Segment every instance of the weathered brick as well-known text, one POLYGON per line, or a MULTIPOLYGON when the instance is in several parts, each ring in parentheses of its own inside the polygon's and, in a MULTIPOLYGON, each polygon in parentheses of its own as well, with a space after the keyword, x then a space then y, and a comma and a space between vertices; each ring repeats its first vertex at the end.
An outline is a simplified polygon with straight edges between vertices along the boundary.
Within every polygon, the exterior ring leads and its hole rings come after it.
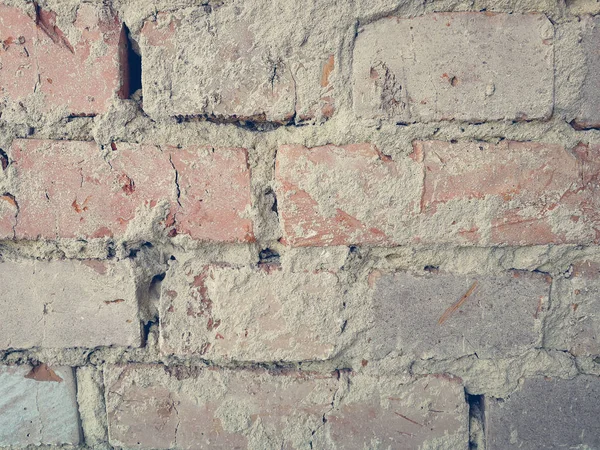
POLYGON ((311 148, 295 145, 282 145, 277 154, 276 170, 278 207, 283 228, 285 241, 294 246, 344 245, 353 243, 386 245, 394 243, 402 223, 414 213, 419 204, 422 175, 420 168, 407 158, 405 163, 383 156, 375 146, 368 144, 356 144, 338 147, 333 145, 311 148))
POLYGON ((49 367, 42 365, 35 368, 24 366, 0 366, 0 446, 4 447, 13 446, 18 447, 46 445, 79 444, 81 440, 76 397, 76 387, 73 372, 70 367, 49 367))
POLYGON ((1 210, 3 238, 14 236, 18 239, 34 239, 122 237, 132 221, 151 223, 162 217, 161 227, 169 229, 169 235, 188 234, 194 239, 231 242, 253 240, 252 221, 244 216, 250 207, 250 182, 245 149, 199 147, 193 146, 181 149, 169 146, 160 147, 141 144, 113 144, 113 151, 105 158, 94 142, 31 140, 14 140, 10 153, 19 189, 11 193, 15 198, 6 198, 1 210))
POLYGON ((483 121, 488 120, 549 118, 553 109, 553 26, 543 14, 502 14, 470 12, 428 14, 413 18, 386 17, 360 29, 354 48, 353 58, 354 108, 358 116, 403 122, 446 120, 483 121))
POLYGON ((5 238, 14 236, 14 229, 16 225, 16 220, 18 212, 18 207, 14 197, 10 194, 6 193, 0 196, 0 238, 5 238))
POLYGON ((323 415, 329 411, 339 383, 336 376, 319 376, 306 373, 291 373, 276 375, 263 371, 235 371, 156 366, 131 365, 122 367, 108 367, 105 372, 110 443, 115 446, 164 449, 175 448, 185 449, 222 448, 307 448, 312 436, 312 431, 323 425, 323 415))
POLYGON ((600 127, 600 50, 600 17, 584 16, 581 20, 581 41, 580 45, 585 56, 585 78, 580 91, 582 98, 581 108, 575 120, 575 125, 580 128, 585 128, 600 127))
POLYGON ((461 276, 441 273, 417 275, 406 273, 385 274, 373 273, 370 278, 375 285, 373 305, 375 319, 371 339, 375 355, 383 356, 396 349, 422 359, 433 358, 443 359, 475 354, 482 358, 490 358, 517 355, 541 345, 541 315, 548 306, 551 280, 542 274, 514 271, 506 274, 461 276))
POLYGON ((600 448, 600 424, 598 420, 600 400, 600 377, 581 375, 572 380, 541 378, 526 379, 520 389, 504 400, 486 399, 486 412, 487 448, 491 450, 503 450, 516 447, 521 450, 532 450, 558 448, 600 448))
POLYGON ((88 347, 115 345, 126 346, 140 346, 140 324, 137 311, 136 285, 128 262, 87 261, 52 261, 0 262, 0 311, 4 320, 0 332, 0 349, 37 347, 52 348, 88 347))
POLYGON ((203 115, 225 121, 246 120, 283 122, 316 118, 325 120, 334 112, 333 86, 331 74, 335 65, 334 42, 326 42, 322 45, 313 45, 311 38, 299 45, 282 40, 280 34, 271 32, 276 28, 264 22, 269 15, 257 13, 262 7, 271 11, 271 2, 256 2, 251 6, 226 4, 205 12, 159 13, 154 19, 146 21, 141 32, 141 44, 143 68, 144 109, 153 116, 188 116, 203 115), (219 32, 214 31, 217 23, 219 32))
POLYGON ((286 242, 294 246, 348 245, 355 244, 393 245, 415 243, 448 243, 460 245, 524 245, 569 243, 586 244, 600 242, 600 146, 578 146, 570 152, 558 145, 504 141, 498 144, 470 142, 450 143, 438 141, 415 142, 411 158, 398 157, 391 159, 369 144, 307 148, 300 146, 281 146, 277 155, 276 174, 278 185, 278 205, 286 242))
POLYGON ((600 355, 600 263, 589 261, 580 261, 573 266, 571 277, 564 279, 558 279, 554 288, 553 301, 554 306, 546 326, 545 346, 562 350, 566 350, 577 356, 589 356, 600 355))
POLYGON ((420 210, 421 219, 416 241, 437 242, 521 245, 600 242, 600 176, 600 146, 579 146, 569 152, 559 145, 505 141, 495 144, 461 142, 455 144, 436 141, 415 143, 414 158, 424 163, 424 187, 420 210))
POLYGON ((397 379, 338 374, 322 375, 292 371, 275 373, 263 371, 204 369, 186 367, 147 365, 131 365, 106 368, 105 376, 110 441, 111 445, 141 448, 290 448, 345 449, 379 445, 392 448, 441 448, 468 449, 468 410, 461 381, 442 376, 423 377, 403 386, 397 379))
POLYGON ((162 285, 160 333, 161 351, 166 354, 189 355, 201 355, 207 359, 216 360, 230 359, 240 361, 323 360, 332 356, 340 343, 339 336, 344 325, 346 296, 344 288, 334 273, 326 272, 284 272, 276 266, 266 266, 260 269, 207 266, 200 270, 173 265, 162 285))
POLYGON ((127 96, 126 40, 122 24, 116 16, 105 7, 84 3, 78 7, 76 19, 69 29, 61 30, 57 25, 57 18, 54 12, 31 6, 31 17, 18 7, 0 5, 0 38, 3 42, 4 50, 0 59, 2 79, 0 91, 3 98, 15 102, 20 102, 30 98, 41 98, 46 109, 63 108, 71 115, 92 115, 105 112, 112 98, 127 96))
POLYGON ((374 448, 407 449, 427 448, 460 450, 469 448, 468 429, 468 408, 465 400, 464 389, 460 379, 441 376, 426 376, 406 385, 402 385, 392 377, 377 378, 359 375, 350 377, 350 389, 326 416, 326 422, 313 439, 313 448, 326 449, 353 449, 374 448))
POLYGON ((180 196, 174 211, 175 229, 177 233, 188 234, 194 239, 209 241, 234 242, 245 242, 254 241, 252 220, 249 218, 251 205, 250 172, 248 165, 247 151, 242 148, 219 148, 191 146, 184 149, 177 149, 173 147, 166 147, 171 162, 177 173, 178 192, 180 196))

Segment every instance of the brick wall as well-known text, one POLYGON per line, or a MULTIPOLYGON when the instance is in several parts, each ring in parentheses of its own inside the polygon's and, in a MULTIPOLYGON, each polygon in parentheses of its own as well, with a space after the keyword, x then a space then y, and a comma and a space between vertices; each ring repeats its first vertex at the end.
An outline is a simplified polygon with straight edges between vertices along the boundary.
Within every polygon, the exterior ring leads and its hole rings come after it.
POLYGON ((600 3, 595 0, 347 0, 338 2, 269 0, 147 1, 5 0, 0 8, 0 448, 285 449, 410 449, 485 450, 600 447, 600 125, 600 3))

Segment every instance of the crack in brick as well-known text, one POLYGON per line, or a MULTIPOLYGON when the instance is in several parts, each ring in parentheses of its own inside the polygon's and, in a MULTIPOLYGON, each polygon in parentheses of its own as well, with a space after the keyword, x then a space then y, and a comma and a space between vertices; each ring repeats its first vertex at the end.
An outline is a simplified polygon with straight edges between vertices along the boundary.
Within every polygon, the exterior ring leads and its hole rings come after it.
POLYGON ((56 44, 61 45, 67 49, 74 55, 74 49, 62 31, 55 24, 57 14, 51 11, 46 11, 41 8, 38 3, 34 2, 35 14, 35 25, 56 44))
POLYGON ((311 431, 311 440, 309 441, 309 445, 310 449, 313 449, 313 441, 312 437, 319 431, 324 427, 327 422, 327 415, 331 414, 337 407, 335 403, 339 393, 342 386, 343 381, 345 381, 347 385, 347 388, 349 388, 349 380, 342 371, 338 369, 336 371, 338 378, 338 386, 333 394, 331 402, 331 406, 328 410, 323 413, 322 418, 322 423, 317 427, 311 431))
POLYGON ((172 160, 172 158, 170 154, 169 157, 169 161, 175 173, 175 181, 177 196, 177 202, 180 207, 182 206, 180 201, 181 193, 179 182, 179 173, 172 160))

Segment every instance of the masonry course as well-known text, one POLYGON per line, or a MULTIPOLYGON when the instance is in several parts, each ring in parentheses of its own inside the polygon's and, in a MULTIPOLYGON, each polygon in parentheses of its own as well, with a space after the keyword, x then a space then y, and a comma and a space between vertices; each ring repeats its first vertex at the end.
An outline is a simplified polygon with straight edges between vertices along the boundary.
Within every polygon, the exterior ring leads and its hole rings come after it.
POLYGON ((597 113, 598 3, 593 0, 479 0, 302 2, 276 1, 116 0, 82 3, 75 0, 2 0, 0 12, 0 380, 0 447, 104 449, 109 448, 488 449, 598 446, 596 394, 600 372, 598 279, 600 263, 600 138, 597 113))

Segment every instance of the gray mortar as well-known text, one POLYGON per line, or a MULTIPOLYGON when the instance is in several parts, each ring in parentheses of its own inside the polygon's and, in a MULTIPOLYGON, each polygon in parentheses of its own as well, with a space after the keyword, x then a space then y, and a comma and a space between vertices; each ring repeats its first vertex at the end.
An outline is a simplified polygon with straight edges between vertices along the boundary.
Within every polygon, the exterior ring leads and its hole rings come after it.
MULTIPOLYGON (((337 269, 344 283, 365 283, 371 270, 421 270, 426 266, 438 266, 441 270, 458 273, 497 273, 508 269, 537 270, 559 277, 569 270, 571 263, 583 259, 600 261, 600 250, 595 246, 560 246, 494 247, 411 246, 392 248, 363 247, 353 253, 346 247, 303 249, 288 248, 276 242, 280 235, 276 214, 272 211, 274 182, 273 161, 278 145, 295 143, 310 146, 371 142, 394 159, 412 153, 412 141, 419 139, 498 141, 504 139, 553 143, 572 148, 580 142, 600 144, 600 130, 577 131, 569 125, 580 104, 579 88, 585 71, 583 56, 576 50, 578 14, 600 14, 600 3, 593 0, 434 0, 347 0, 346 5, 334 7, 334 2, 314 2, 315 17, 330 18, 319 25, 323 41, 338 42, 334 75, 336 79, 336 113, 328 122, 303 126, 258 124, 254 130, 246 124, 223 124, 203 120, 178 122, 173 119, 154 121, 141 110, 139 92, 134 96, 137 100, 114 100, 108 113, 95 117, 69 117, 61 110, 42 115, 38 102, 1 105, 0 147, 7 152, 14 138, 41 138, 95 141, 101 149, 112 141, 184 145, 240 146, 248 148, 251 168, 256 243, 247 245, 208 245, 195 242, 182 235, 170 240, 160 233, 143 237, 154 245, 144 248, 134 229, 125 239, 62 240, 49 242, 0 241, 0 260, 73 258, 80 259, 133 258, 138 264, 138 280, 147 287, 153 276, 168 270, 169 257, 243 265, 255 265, 260 250, 267 247, 279 252, 284 269, 337 269), (352 111, 351 76, 353 42, 357 27, 389 15, 411 17, 434 11, 479 11, 485 8, 491 12, 544 12, 555 25, 556 99, 554 117, 548 121, 467 123, 441 122, 403 126, 369 121, 356 122, 352 111)), ((414 374, 447 373, 462 377, 468 393, 504 397, 514 391, 523 377, 539 375, 570 378, 580 373, 600 375, 600 357, 575 357, 566 352, 539 347, 512 358, 484 360, 471 355, 455 360, 415 360, 396 353, 363 367, 360 353, 350 349, 327 361, 277 364, 229 363, 226 367, 281 367, 328 372, 334 369, 350 369, 368 375, 396 375, 399 382, 409 382, 414 374)), ((107 364, 136 362, 205 367, 213 363, 197 358, 163 357, 158 350, 158 329, 156 323, 149 328, 146 346, 142 348, 46 349, 0 351, 0 364, 44 363, 78 367, 78 400, 88 445, 80 448, 105 448, 106 429, 100 372, 107 364)), ((138 40, 142 22, 159 11, 174 11, 184 8, 209 6, 216 8, 236 2, 232 0, 113 0, 113 6, 131 31, 134 41, 138 40)), ((40 0, 39 5, 57 12, 59 27, 75 42, 77 36, 71 24, 78 0, 40 0)), ((293 8, 307 8, 304 2, 278 1, 289 16, 299 18, 298 29, 311 28, 293 8)), ((148 293, 142 305, 145 321, 153 320, 157 297, 148 293)), ((14 172, 10 169, 0 175, 0 192, 10 192, 15 183, 14 172)), ((24 0, 3 0, 32 13, 32 5, 24 0)), ((279 24, 279 15, 262 19, 279 24)), ((265 4, 262 0, 245 0, 246 4, 265 4)))

